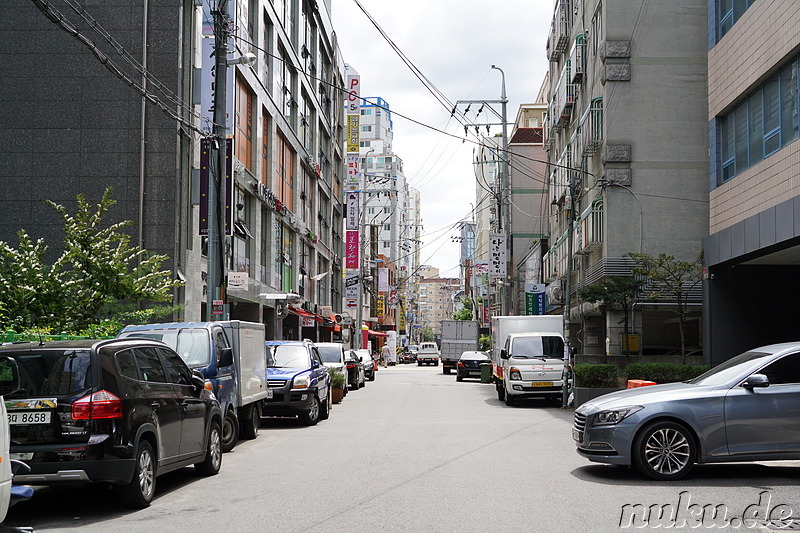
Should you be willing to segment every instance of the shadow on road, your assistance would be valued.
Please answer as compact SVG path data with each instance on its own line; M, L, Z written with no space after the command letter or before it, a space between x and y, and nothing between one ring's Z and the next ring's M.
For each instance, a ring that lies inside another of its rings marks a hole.
M36 487L34 495L30 500L19 503L10 508L3 526L33 526L35 530L46 529L58 529L62 527L76 527L109 521L141 511L128 508L121 501L116 490L108 484L77 485L49 487ZM152 505L157 507L160 501L168 500L167 496L173 491L182 489L204 479L196 474L194 468L188 467L159 476L156 483L156 492Z
M772 466L764 464L738 463L695 465L687 477L679 481L681 487L701 486L706 487L728 487L737 480L752 486L758 486L779 480L791 485L796 485L800 476L800 462L795 466ZM571 472L572 476L583 481L607 485L636 486L664 486L665 482L654 481L643 477L635 469L624 466L591 464L586 466L575 469Z

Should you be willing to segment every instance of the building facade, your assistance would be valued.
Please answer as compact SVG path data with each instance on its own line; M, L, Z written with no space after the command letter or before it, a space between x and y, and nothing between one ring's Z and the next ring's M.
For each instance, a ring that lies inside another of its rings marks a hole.
M707 361L716 364L736 354L761 345L797 339L797 333L789 298L799 289L797 271L800 264L800 182L800 143L798 139L798 78L800 43L800 4L786 0L751 0L738 2L708 2L708 125L711 153L709 180L710 195L709 236L704 242L706 274L704 308L705 341L704 350Z
M2 96L4 129L21 142L0 156L10 190L27 191L23 198L3 198L8 215L0 224L0 239L11 241L20 227L52 243L59 242L57 218L42 204L46 198L70 207L79 193L94 201L111 185L118 204L109 212L107 221L134 220L133 241L149 251L169 255L168 270L187 283L174 293L174 303L185 306L175 319L198 320L207 318L207 250L204 230L209 154L203 143L211 129L213 93L214 60L208 53L213 47L213 22L209 8L189 1L170 4L125 2L61 13L84 40L48 20L31 2L13 1L0 6L2 17L14 23L15 36L0 47L7 69ZM333 338L338 328L327 313L341 310L342 274L343 66L330 18L330 2L241 0L227 2L231 24L230 59L254 53L257 62L227 67L227 135L230 148L226 230L223 261L225 272L238 272L244 281L226 292L224 316L266 323L268 338ZM21 47L37 55L38 69L13 67ZM94 57L106 54L117 68L105 67Z
M579 299L579 289L614 276L631 276L631 253L665 254L690 262L699 254L707 228L708 103L707 94L707 0L690 0L660 3L656 11L644 0L557 0L546 50L551 65L545 95L549 107L544 136L550 167L548 171L551 208L549 249L542 259L550 312L567 313L571 344L581 353L604 355L608 338L612 355L621 354L622 330L619 310L605 313ZM680 346L673 301L640 302L633 308L633 333L641 334L640 346L656 345ZM698 311L692 317L686 343L694 347L702 343L700 320L700 291L690 301Z

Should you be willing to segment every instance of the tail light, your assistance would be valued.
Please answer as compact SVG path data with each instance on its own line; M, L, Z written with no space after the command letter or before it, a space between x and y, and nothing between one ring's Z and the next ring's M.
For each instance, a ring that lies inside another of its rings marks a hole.
M347 367L349 369L355 368L355 364L348 364Z
M122 409L122 403L119 397L105 390L100 391L76 400L72 405L72 419L77 420L112 419L123 418Z
M463 368L465 367L464 363L460 360L457 362L457 366Z

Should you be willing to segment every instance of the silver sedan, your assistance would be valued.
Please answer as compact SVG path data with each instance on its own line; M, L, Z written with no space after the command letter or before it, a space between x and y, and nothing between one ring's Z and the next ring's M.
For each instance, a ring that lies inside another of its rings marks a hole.
M572 433L579 454L594 462L634 466L642 474L655 480L675 480L684 477L696 463L780 460L800 460L800 341L761 347L734 357L694 379L684 382L650 386L621 391L596 398L576 409Z

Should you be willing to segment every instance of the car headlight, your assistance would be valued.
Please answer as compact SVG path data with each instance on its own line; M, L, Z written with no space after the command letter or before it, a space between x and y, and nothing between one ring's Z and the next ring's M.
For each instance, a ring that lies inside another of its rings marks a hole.
M511 380L521 380L521 373L519 369L515 367L511 367L510 369L509 378Z
M643 406L629 406L616 409L602 411L596 414L594 417L592 425L595 426L614 425L620 422L629 416L643 409Z
M311 380L309 373L304 375L295 377L293 380L292 387L294 389L300 389L309 388Z

